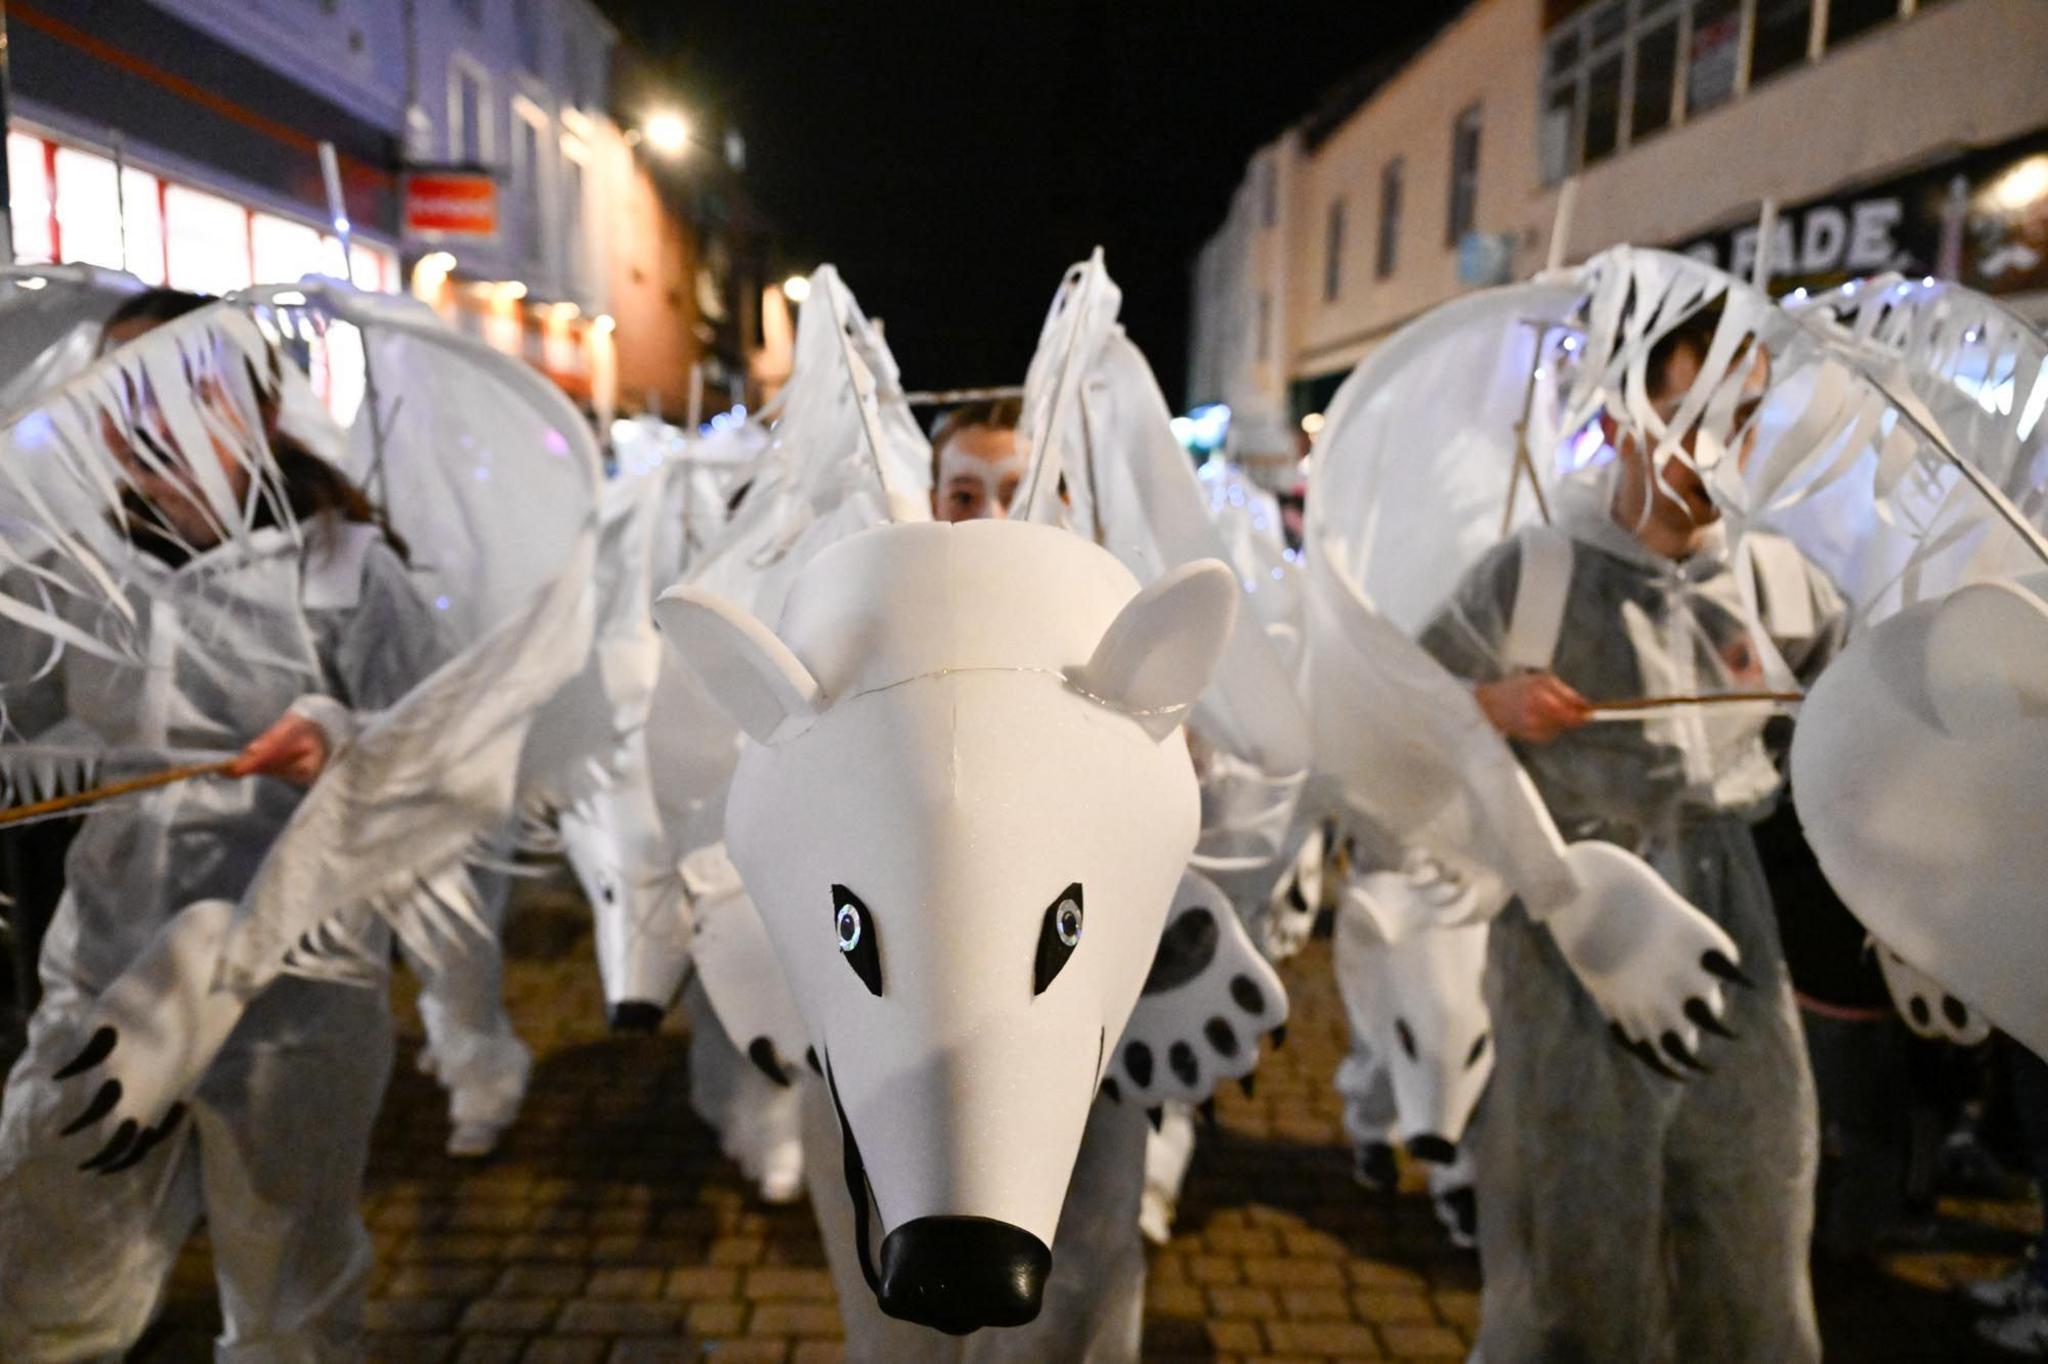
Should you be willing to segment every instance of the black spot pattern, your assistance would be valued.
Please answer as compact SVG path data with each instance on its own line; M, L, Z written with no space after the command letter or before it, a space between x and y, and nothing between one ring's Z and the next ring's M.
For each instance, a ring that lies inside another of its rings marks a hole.
M1204 1024L1204 1035L1213 1049L1220 1055L1227 1058L1234 1057L1239 1051L1239 1041L1235 1032L1227 1020L1219 1016L1213 1016Z
M1199 1068L1193 1048L1186 1041L1175 1041L1169 1049L1168 1060L1170 1069L1183 1084L1192 1087L1199 1080Z
M1133 1041L1124 1048L1125 1069L1133 1081L1141 1088L1149 1088L1152 1079L1154 1060L1151 1050L1145 1043Z
M1213 962L1221 940L1221 933L1213 911L1197 905L1176 916L1164 931L1142 991L1146 995L1162 993L1182 986L1199 976Z
M1265 1002L1263 991L1248 975L1238 974L1232 977L1229 987L1233 1001L1247 1013L1260 1014L1264 1012Z

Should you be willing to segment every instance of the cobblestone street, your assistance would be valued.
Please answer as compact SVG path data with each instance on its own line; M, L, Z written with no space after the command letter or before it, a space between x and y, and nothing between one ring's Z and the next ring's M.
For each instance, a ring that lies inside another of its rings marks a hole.
M684 1040L674 1029L654 1038L614 1038L604 1031L585 913L564 880L528 889L509 932L511 1012L538 1059L526 1113L495 1160L469 1165L445 1158L441 1093L410 1066L420 1038L408 980L399 984L400 1057L369 1173L368 1216L379 1252L371 1308L378 1359L436 1364L632 1364L687 1360L821 1364L842 1357L832 1287L808 1207L760 1207L688 1106ZM1323 942L1286 968L1296 1012L1288 1043L1261 1068L1254 1098L1227 1091L1195 1160L1174 1241L1151 1257L1146 1357L1198 1360L1455 1360L1467 1353L1478 1308L1476 1262L1445 1242L1416 1180L1401 1197L1373 1198L1351 1184L1330 1077L1341 1053L1342 1022ZM1823 1271L1818 1284L1832 1361L1979 1360L1951 1288L1958 1278L1998 1270L2021 1245L2031 1206L1945 1203L1940 1249L1892 1257L1878 1272ZM218 1316L204 1243L183 1258L166 1316L135 1356L155 1364L206 1360Z

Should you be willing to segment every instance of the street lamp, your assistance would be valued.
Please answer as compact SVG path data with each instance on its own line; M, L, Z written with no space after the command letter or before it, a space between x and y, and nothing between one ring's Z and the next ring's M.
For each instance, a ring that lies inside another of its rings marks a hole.
M786 300L792 304L801 305L808 299L811 291L809 276L801 274L792 274L782 284L782 292Z
M690 142L691 130L689 122L679 113L669 109L651 114L646 120L642 130L643 141L657 154L669 158L679 157L685 153Z

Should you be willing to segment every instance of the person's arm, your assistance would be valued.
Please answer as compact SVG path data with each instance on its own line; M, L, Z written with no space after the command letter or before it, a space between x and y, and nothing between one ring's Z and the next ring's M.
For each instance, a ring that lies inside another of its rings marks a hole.
M354 735L363 715L389 707L450 656L441 623L413 585L397 556L380 540L366 548L357 602L346 608L309 609L308 616L329 691L302 695L278 720L248 744L228 771L234 776L267 775L305 786L317 778L334 750Z
M1449 671L1472 682L1475 699L1493 727L1506 737L1542 745L1588 722L1592 711L1582 695L1549 671L1507 671L1501 659L1520 582L1520 543L1511 539L1495 547L1469 571L1446 605L1420 635L1421 646Z

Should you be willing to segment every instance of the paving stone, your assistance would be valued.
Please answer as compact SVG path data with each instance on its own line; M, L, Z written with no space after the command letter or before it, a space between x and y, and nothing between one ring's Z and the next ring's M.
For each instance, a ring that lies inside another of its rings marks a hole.
M584 906L558 880L522 885L508 940L507 991L511 1013L537 1059L527 1110L499 1153L482 1167L445 1158L446 1098L431 1081L400 1065L379 1121L364 1204L377 1256L370 1313L373 1359L442 1364L834 1364L845 1357L831 1279L808 1207L762 1207L688 1106L687 1038L676 1025L652 1038L615 1038L604 1031ZM1171 1243L1148 1253L1146 1360L1326 1364L1333 1360L1452 1361L1468 1353L1479 1312L1477 1264L1445 1242L1428 1205L1421 1169L1405 1165L1399 1193L1371 1197L1352 1184L1339 1104L1329 1082L1347 1043L1326 942L1317 942L1284 968L1294 1008L1289 1045L1266 1056L1254 1098L1227 1087L1216 1104L1220 1127L1202 1132ZM2039 1222L2031 1200L1944 1199L1937 1242L1865 1269L1816 1271L1828 1357L1863 1364L1984 1360L1953 1297L1959 1282L2004 1271ZM135 1364L206 1364L220 1320L205 1237L179 1257L161 1322L130 1355ZM422 1038L407 979L393 987L403 1057L415 1055Z

